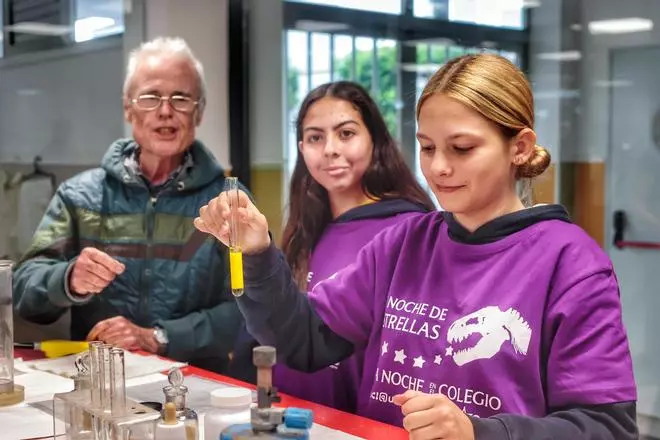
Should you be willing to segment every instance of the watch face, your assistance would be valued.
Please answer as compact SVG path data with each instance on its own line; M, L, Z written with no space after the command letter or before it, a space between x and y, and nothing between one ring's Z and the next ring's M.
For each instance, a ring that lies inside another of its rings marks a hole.
M168 339L166 333L163 329L157 328L154 333L155 338L156 340L159 344L164 345L168 343Z

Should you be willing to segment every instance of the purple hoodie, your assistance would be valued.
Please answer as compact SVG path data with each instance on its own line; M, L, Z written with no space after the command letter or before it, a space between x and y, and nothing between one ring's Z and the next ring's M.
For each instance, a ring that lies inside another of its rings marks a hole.
M411 217L420 215L426 211L423 207L404 200L387 200L354 208L339 217L327 226L313 251L309 265L308 285L310 289L318 283L328 278L355 261L357 255L361 248L380 232ZM314 373L306 373L290 369L282 365L275 365L273 381L275 386L284 393L310 401L349 412L355 412L365 352L358 350L349 358Z
M358 393L358 414L397 425L402 423L401 409L392 403L392 396L411 389L427 393L443 393L470 416L489 417L503 413L540 417L546 416L549 408L606 404L637 400L627 336L622 322L618 285L611 262L601 248L578 227L560 220L549 220L536 223L493 243L474 245L451 240L442 213L413 218L384 232L363 249L355 264L315 286L309 295L311 305L324 323L334 332L365 352L364 375Z
M627 339L622 321L618 286L610 260L598 245L571 221L561 205L549 205L526 209L494 219L473 232L462 227L450 213L435 213L404 221L379 235L361 250L354 264L316 285L310 295L300 295L282 255L272 246L262 253L245 257L247 294L237 300L248 328L261 344L276 345L279 360L300 371L315 371L345 359L361 349L365 357L357 402L358 414L400 426L403 418L400 408L391 403L392 396L408 389L444 394L470 415L477 440L638 440L636 417L636 391Z

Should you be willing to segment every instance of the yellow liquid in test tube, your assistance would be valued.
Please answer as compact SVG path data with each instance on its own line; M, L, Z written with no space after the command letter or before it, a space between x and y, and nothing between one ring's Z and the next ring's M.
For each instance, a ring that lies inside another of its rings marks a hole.
M239 241L239 235L238 207L239 193L238 182L236 177L229 177L226 179L227 185L227 192L230 211L230 216L229 251L230 281L232 294L237 297L241 296L244 292L243 264L241 247Z
M230 249L229 254L230 268L231 286L232 292L234 296L241 296L244 292L243 266L242 255L242 251L235 249Z

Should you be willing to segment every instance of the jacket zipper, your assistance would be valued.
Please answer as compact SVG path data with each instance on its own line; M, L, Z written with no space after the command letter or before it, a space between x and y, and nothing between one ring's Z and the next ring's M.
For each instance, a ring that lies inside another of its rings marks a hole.
M145 245L144 263L142 277L143 282L140 291L140 301L139 314L144 325L152 325L148 320L149 316L148 309L148 299L153 279L153 271L152 267L153 263L153 238L155 219L155 208L158 198L157 196L150 196L149 202L147 203L145 216L146 224L146 231L147 239Z

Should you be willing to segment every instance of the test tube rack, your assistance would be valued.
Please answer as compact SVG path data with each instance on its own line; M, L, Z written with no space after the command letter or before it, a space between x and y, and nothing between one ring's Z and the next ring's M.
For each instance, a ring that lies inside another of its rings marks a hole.
M55 437L70 440L154 440L156 424L161 416L160 412L127 398L125 391L125 376L124 351L99 342L92 342L88 351L81 356L76 364L77 371L74 377L74 391L55 394L53 401L53 424Z

